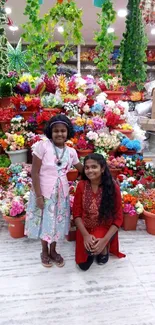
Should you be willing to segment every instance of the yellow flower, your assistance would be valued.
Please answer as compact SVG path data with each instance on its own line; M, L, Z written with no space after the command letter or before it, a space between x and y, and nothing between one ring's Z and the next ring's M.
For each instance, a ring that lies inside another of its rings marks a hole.
M34 81L36 80L36 77L32 77L32 75L28 74L23 74L23 75L19 80L20 83L27 82L30 84L35 82Z
M26 95L24 99L26 103L27 102L29 102L33 99L28 95Z

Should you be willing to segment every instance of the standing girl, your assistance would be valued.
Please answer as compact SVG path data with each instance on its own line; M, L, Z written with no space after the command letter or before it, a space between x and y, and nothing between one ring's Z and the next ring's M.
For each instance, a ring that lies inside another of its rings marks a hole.
M42 245L41 261L44 267L51 267L53 262L59 267L64 266L64 261L60 254L57 253L56 248L56 244L59 239L62 239L68 234L70 223L69 187L66 175L72 165L81 173L83 171L83 167L79 161L75 149L68 147L64 143L74 135L73 127L69 119L64 115L57 115L49 121L45 130L46 140L37 143L33 152L32 173L32 180L33 188L31 192L27 210L27 216L26 220L25 233L29 238L39 239L40 237Z
M84 159L84 171L83 180L79 182L75 196L73 208L73 214L77 228L76 247L76 262L82 270L87 271L94 260L95 255L98 264L101 265L106 263L109 258L109 251L120 258L126 255L119 253L118 236L118 228L122 225L123 219L120 190L118 185L113 180L105 160L101 154L91 154Z

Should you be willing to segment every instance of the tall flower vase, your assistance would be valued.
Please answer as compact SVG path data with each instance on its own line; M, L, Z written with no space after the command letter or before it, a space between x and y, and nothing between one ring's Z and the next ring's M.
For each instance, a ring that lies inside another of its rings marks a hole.
M24 237L24 233L25 219L25 215L20 217L15 217L3 216L4 220L8 223L8 229L11 237L14 238L20 238Z
M129 231L136 230L138 218L138 215L136 214L132 216L130 214L126 213L124 213L123 222L123 227L125 231Z
M155 235L155 214L152 213L145 210L144 209L143 215L144 213L145 219L146 229L149 234Z
M7 151L6 152L8 155L10 159L12 164L19 163L27 163L27 153L28 149L21 149L23 150Z

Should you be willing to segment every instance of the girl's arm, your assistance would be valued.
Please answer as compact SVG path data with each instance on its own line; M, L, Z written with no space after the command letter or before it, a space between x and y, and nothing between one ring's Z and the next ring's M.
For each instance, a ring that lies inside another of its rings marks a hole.
M80 162L75 165L74 166L79 172L81 174L83 173L83 169L84 167L83 166Z
M37 205L40 209L43 209L44 203L43 197L41 192L40 183L39 174L42 162L42 160L38 158L35 154L33 154L32 169L31 175L32 177L32 182L34 190L36 195L36 199Z

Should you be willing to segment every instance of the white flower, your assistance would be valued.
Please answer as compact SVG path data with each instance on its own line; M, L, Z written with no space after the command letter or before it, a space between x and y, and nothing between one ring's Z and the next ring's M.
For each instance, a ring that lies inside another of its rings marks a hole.
M82 109L84 113L89 113L90 112L90 108L88 104L86 104Z
M135 180L135 178L133 177L129 177L128 180L130 182L134 182Z
M89 131L86 136L87 136L88 139L93 141L97 141L98 137L98 134L96 132L90 131Z

